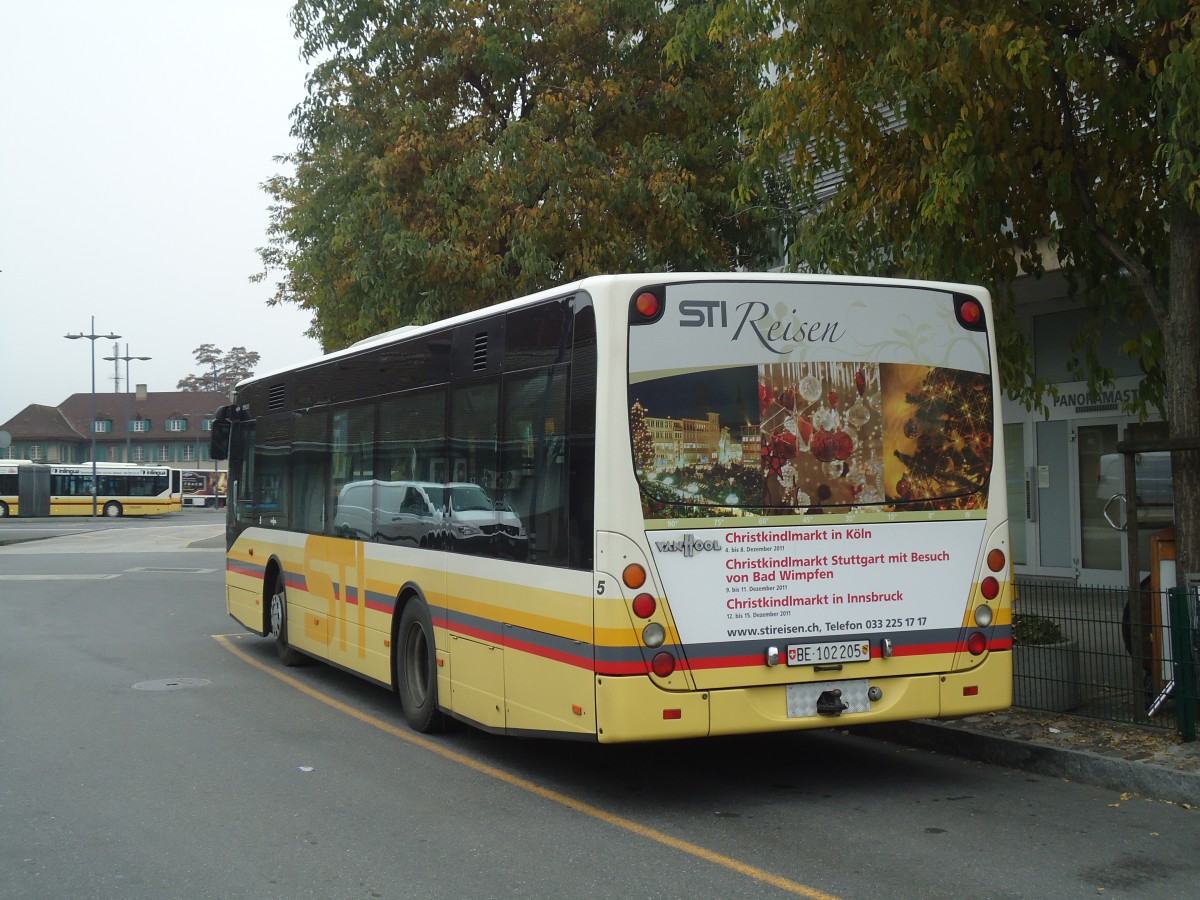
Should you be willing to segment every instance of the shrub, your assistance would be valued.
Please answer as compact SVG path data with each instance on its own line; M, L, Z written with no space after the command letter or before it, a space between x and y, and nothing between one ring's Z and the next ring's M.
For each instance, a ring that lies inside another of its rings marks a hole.
M1014 644L1025 645L1040 645L1060 643L1064 642L1066 638L1057 622L1044 616L1025 614L1014 614L1012 618L1012 632Z

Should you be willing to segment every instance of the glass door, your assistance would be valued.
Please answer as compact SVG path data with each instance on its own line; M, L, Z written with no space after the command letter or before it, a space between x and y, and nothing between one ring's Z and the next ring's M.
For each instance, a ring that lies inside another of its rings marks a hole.
M1121 586L1128 584L1126 534L1111 524L1124 525L1126 515L1134 510L1118 497L1114 499L1113 485L1109 484L1105 474L1112 466L1120 429L1119 422L1090 420L1088 424L1075 426L1074 482L1080 582L1086 584Z

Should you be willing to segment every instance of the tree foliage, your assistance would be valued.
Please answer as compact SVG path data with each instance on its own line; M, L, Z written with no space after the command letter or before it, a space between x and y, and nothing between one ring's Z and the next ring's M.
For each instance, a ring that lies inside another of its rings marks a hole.
M187 376L176 384L178 390L191 392L214 391L229 395L238 382L253 375L260 358L259 354L239 346L233 347L226 352L211 344L203 344L193 351L196 365L203 367L199 373Z
M1019 275L1040 276L1050 268L1063 270L1073 292L1094 314L1075 346L1074 371L1095 388L1113 376L1096 356L1096 339L1105 328L1132 334L1121 348L1147 371L1135 408L1159 407L1168 418L1174 438L1200 438L1200 23L1200 7L1187 0L1007 0L902 0L831 3L814 0L772 0L766 5L776 31L767 39L750 17L760 5L746 0L724 0L707 36L753 43L776 78L742 120L756 166L774 170L782 159L793 160L793 265L821 270L983 282L999 296L1001 373L1009 394L1035 407L1048 389L1029 365L1033 356L1014 320L1011 286ZM1200 460L1195 452L1173 457L1184 572L1200 567ZM747 182L742 196L756 197L757 184Z
M482 0L299 0L292 17L312 69L308 97L294 113L294 174L277 176L265 186L274 203L262 278L279 277L272 302L292 302L314 312L313 333L329 350L399 324L425 322L590 274L611 270L720 269L763 262L770 250L762 212L740 211L733 200L741 165L736 121L761 79L755 60L722 43L698 42L684 64L668 65L664 50L682 23L711 19L712 3L650 0L529 0L523 4Z
M1067 4L1049 1L965 3L906 0L833 4L801 0L776 0L770 6L780 34L761 48L779 77L744 119L759 164L774 168L781 157L793 159L798 212L791 256L811 269L983 281L1004 294L1018 275L1041 275L1049 267L1063 268L1105 321L1150 319L1154 326L1131 339L1125 349L1151 372L1161 372L1164 333L1169 324L1173 213L1195 217L1197 205L1196 11L1184 0L1112 0ZM1037 403L1045 386L1030 376L1028 353L1015 329L1005 329L1005 386L1018 398ZM1108 377L1086 341L1078 347L1078 372L1098 384ZM1146 379L1142 402L1162 402L1161 381Z

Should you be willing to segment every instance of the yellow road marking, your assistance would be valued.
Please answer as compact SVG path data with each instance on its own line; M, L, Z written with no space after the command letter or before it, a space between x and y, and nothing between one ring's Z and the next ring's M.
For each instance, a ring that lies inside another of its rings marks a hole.
M807 886L607 811L563 793L543 787L529 780L469 757L407 729L395 726L331 697L251 656L232 642L229 635L212 635L216 641L240 659L318 701L381 731L487 776L618 828L727 869L794 895L820 900L839 900L835 896Z

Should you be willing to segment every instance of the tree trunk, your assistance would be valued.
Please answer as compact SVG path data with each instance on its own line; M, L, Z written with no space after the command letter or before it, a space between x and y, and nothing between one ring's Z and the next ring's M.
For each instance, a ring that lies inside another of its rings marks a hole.
M1166 380L1166 406L1171 438L1200 440L1200 216L1181 203L1171 212L1171 251L1168 319L1164 331L1164 361ZM1172 454L1176 524L1176 544L1178 583L1182 585L1188 573L1200 573L1200 451L1177 451Z

